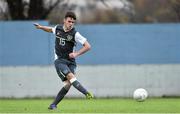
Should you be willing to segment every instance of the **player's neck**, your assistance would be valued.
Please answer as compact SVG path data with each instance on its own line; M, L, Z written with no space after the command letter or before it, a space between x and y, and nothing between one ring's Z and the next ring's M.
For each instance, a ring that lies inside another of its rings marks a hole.
M63 25L63 30L66 32L70 31L72 29L66 29L68 28Z

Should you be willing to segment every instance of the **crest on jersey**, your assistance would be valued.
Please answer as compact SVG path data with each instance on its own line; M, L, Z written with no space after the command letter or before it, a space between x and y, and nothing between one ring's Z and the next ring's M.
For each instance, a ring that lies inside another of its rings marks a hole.
M67 41L68 41L72 40L73 36L69 35L67 35Z
M57 32L57 35L60 35L60 32Z

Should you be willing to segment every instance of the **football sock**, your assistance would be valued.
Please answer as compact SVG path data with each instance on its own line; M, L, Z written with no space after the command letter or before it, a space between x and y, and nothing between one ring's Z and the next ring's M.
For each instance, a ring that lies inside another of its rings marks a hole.
M54 101L55 102L51 103L57 105L64 97L67 93L69 89L67 90L64 86L59 92Z
M76 79L73 83L72 81L72 85L78 90L85 95L89 92L80 84L80 81L79 83Z

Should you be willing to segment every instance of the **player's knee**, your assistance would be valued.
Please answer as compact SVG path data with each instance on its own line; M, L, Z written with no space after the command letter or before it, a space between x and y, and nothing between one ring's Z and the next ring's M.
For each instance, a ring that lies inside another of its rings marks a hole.
M75 78L74 74L70 72L71 73L68 73L66 77L68 80L68 81L72 82L70 80L74 78Z
M71 85L72 84L68 81L64 81L66 82L63 82L64 86L64 88L68 91L70 89Z
M77 80L73 73L69 73L67 76L68 81L72 84L73 82Z
M68 91L70 89L71 85L72 84L68 84L63 87Z

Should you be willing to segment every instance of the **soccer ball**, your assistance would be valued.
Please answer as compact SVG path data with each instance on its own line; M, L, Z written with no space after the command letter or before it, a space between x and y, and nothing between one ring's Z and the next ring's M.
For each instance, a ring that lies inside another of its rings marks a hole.
M142 102L140 101L145 101L148 96L148 92L144 89L143 88L139 88L135 90L133 94L133 98L137 101Z

